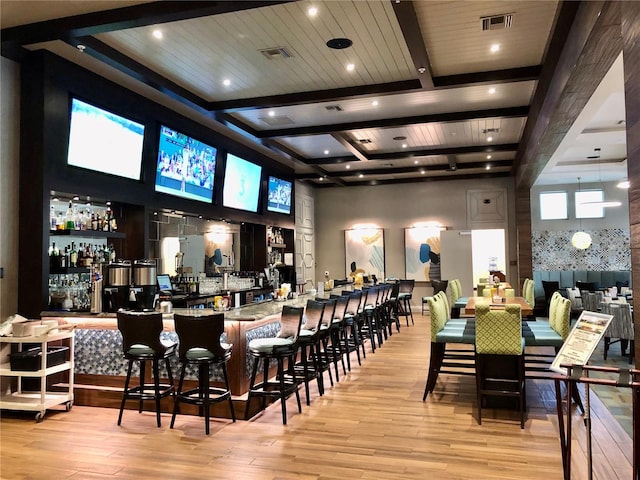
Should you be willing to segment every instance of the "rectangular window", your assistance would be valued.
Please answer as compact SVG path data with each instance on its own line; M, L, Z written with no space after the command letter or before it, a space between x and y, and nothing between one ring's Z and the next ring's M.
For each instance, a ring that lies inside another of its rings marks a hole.
M603 199L603 190L581 190L575 192L575 204L576 218L604 218L604 209L602 205Z
M566 192L541 192L539 197L540 203L540 216L541 220L567 219L567 196Z

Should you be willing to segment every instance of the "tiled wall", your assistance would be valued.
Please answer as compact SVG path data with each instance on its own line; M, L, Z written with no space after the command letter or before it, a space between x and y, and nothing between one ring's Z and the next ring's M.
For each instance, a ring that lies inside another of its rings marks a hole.
M532 236L533 271L562 270L620 271L631 271L630 229L626 228L610 228L597 230L587 230L592 238L592 245L586 250L579 250L571 245L571 238L575 231L533 231Z

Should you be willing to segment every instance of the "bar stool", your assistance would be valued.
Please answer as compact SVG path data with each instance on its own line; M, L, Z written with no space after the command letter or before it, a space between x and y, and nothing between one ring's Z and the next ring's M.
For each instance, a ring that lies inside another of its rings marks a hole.
M179 339L178 355L181 365L181 372L170 427L173 429L180 402L199 406L201 414L204 413L205 423L205 434L210 435L209 422L211 405L219 402L228 401L232 420L236 421L235 413L231 395L226 365L232 354L232 345L221 342L220 338L224 331L224 313L208 315L190 315L174 314L175 329ZM195 365L198 369L198 388L183 390L184 379L188 365ZM217 366L221 368L224 380L224 388L210 386L211 366Z
M249 414L251 399L256 396L262 398L262 409L266 408L266 397L272 397L280 398L281 402L283 424L287 424L286 411L286 397L295 392L299 412L302 411L298 388L299 382L296 376L294 366L295 360L299 347L299 338L304 308L285 305L282 311L280 323L280 329L276 337L255 339L249 342L249 353L253 358L253 364L245 412L245 419ZM269 380L269 362L272 358L277 360L277 374L275 380ZM264 360L263 373L263 382L255 383L260 359ZM288 360L287 376L284 367L284 359Z
M144 400L155 400L157 426L161 427L160 404L161 398L171 395L175 396L172 373L169 358L175 356L177 343L160 340L160 335L163 329L162 313L157 313L117 311L117 324L123 338L123 348L124 358L129 362L117 424L120 425L126 400L134 399L139 401L139 413L142 412ZM131 374L134 362L139 362L140 376L140 382L138 386L130 387ZM159 360L164 360L168 375L168 384L160 384L159 371ZM152 362L153 385L145 385L146 363Z
M411 323L413 326L414 322L411 306L412 294L415 284L415 280L411 279L400 279L399 284L398 299L399 309L398 316L404 316L406 320L407 326L409 326L409 316L411 319Z

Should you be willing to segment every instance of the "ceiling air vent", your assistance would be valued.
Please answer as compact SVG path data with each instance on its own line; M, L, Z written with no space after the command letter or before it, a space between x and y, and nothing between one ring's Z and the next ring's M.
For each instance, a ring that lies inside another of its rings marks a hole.
M481 17L482 31L494 30L498 30L512 27L513 23L514 14L510 13L508 14L503 14L484 17Z
M499 131L499 128L489 128L487 129L483 129L483 134L496 133L500 132Z
M361 144L369 144L373 142L371 140L367 138L362 138L364 139L358 139L358 142Z
M292 57L292 54L284 47L274 47L272 48L268 48L259 50L263 55L269 59L288 58Z
M343 110L343 108L339 105L329 105L324 108L328 111L333 111L342 112Z

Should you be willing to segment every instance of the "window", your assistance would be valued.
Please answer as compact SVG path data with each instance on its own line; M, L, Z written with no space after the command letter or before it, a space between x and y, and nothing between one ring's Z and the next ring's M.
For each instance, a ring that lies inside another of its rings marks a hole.
M604 210L602 205L603 199L603 190L581 190L575 192L575 204L576 218L604 218Z
M541 220L567 219L567 196L566 192L540 192L540 216Z

